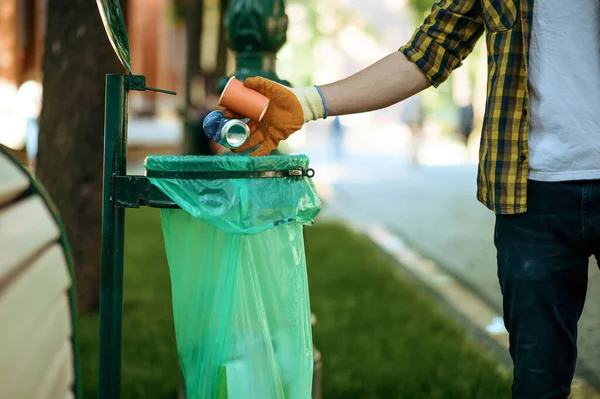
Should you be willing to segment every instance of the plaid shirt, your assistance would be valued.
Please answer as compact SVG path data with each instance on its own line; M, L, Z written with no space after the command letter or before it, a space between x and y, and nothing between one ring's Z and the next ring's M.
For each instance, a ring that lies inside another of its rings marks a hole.
M416 31L408 44L399 49L424 72L435 87L439 86L472 50L478 39L485 31L488 53L488 80L487 99L480 148L480 157L477 184L477 199L498 214L514 214L526 212L527 206L528 150L528 130L529 126L527 72L533 0L439 0L433 6L430 14Z

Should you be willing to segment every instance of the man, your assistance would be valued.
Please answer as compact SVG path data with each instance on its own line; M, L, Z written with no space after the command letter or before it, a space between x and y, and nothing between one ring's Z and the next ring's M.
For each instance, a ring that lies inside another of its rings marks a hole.
M335 116L331 124L330 135L330 143L334 157L336 161L340 161L344 156L345 152L344 145L344 139L346 127L343 125L339 116Z
M459 118L458 129L460 138L465 145L468 145L471 134L473 130L474 118L474 108L472 102L466 103L468 104L460 105L458 109L459 113Z
M407 45L362 71L346 79L323 86L289 90L260 78L247 79L246 85L271 97L271 105L262 122L251 126L253 133L243 151L259 144L254 155L268 154L278 144L308 121L329 116L369 111L395 104L432 85L438 87L471 51L479 37L485 34L488 54L488 94L481 139L477 198L497 215L494 238L497 251L498 273L503 299L505 325L510 335L510 352L514 363L513 398L550 399L568 397L576 363L577 322L582 312L586 293L588 259L600 251L600 21L598 0L532 0L439 0Z
M15 101L15 108L16 114L24 126L26 151L28 160L28 165L32 170L35 169L38 146L39 125L38 120L41 111L42 99L42 84L34 80L28 80L21 85L18 90Z
M411 137L410 136L409 153L411 162L415 165L419 163L419 153L424 140L424 133L423 129L426 118L424 106L419 96L415 95L403 101L402 120L409 129Z

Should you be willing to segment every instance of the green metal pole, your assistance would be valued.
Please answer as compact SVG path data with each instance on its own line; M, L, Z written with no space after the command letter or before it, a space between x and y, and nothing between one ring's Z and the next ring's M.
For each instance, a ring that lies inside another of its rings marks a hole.
M276 70L276 54L285 43L287 38L288 18L286 13L284 0L230 0L229 8L225 17L226 26L228 30L229 45L236 55L236 70L234 75L241 80L254 76L261 76L289 86L289 82L278 77ZM228 78L222 78L217 84L220 91L224 88Z
M99 386L98 391L98 399L118 399L120 395L122 322L124 232L124 208L115 208L113 198L113 175L126 175L127 106L128 102L127 76L111 74L106 76L105 113L104 171L103 184L103 216L102 227L103 231L101 285L100 318Z

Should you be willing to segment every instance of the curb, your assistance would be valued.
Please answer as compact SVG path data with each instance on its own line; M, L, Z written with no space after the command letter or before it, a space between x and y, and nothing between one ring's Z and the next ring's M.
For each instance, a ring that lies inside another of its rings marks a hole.
M507 353L509 344L508 333L505 329L501 315L457 280L447 273L435 262L422 256L407 245L405 241L382 225L370 225L363 227L357 227L359 231L365 234L385 252L398 262L398 266L429 289L451 308L473 325L481 332ZM572 386L572 392L568 399L600 399L600 392L576 374Z

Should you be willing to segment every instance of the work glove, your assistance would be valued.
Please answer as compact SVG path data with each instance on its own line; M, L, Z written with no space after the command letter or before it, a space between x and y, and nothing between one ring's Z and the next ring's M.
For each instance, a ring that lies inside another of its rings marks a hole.
M258 146L250 155L255 156L261 156L268 155L278 146L280 141L285 140L292 134L301 129L305 123L327 117L327 109L325 101L320 90L317 86L313 86L296 89L289 88L278 83L261 77L246 78L243 85L258 92L270 99L269 107L260 122L253 120L249 121L250 137L242 146L232 150L237 153L246 151ZM224 117L230 119L240 119L244 117L227 109L222 112Z

